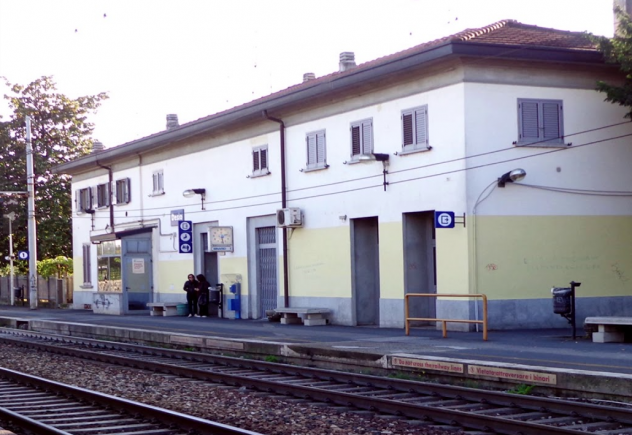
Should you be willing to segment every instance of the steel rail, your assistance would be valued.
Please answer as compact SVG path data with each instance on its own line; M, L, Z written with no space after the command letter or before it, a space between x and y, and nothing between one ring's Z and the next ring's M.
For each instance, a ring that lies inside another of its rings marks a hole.
M395 392L406 392L434 396L441 399L452 398L459 400L513 407L540 412L554 413L601 420L607 415L610 422L632 423L632 412L618 408L533 397L435 384L414 382L301 367L178 351L132 346L145 354L132 359L128 355L124 356L95 352L55 345L43 345L57 353L138 368L225 384L242 386L258 390L274 392L346 406L354 406L361 409L376 410L422 420L429 420L452 425L458 422L468 427L484 430L493 430L504 433L540 434L544 432L554 434L575 434L584 432L532 422L528 422L450 409L413 404L343 392L332 391L317 387L286 383L239 374L223 373L203 370L198 367L180 367L178 363L220 364L227 367L233 365L239 370L253 371L261 376L272 373L288 376L310 377L316 380L352 384ZM102 342L98 345L113 350L130 348L125 345ZM168 359L167 363L146 360L155 356ZM42 343L28 343L29 346L40 347ZM72 339L73 345L78 345L78 340Z
M22 373L4 368L0 368L0 378L24 385L56 395L71 397L77 401L87 403L102 409L116 410L122 413L149 421L158 422L166 426L176 427L180 430L209 435L261 435L261 434L169 410L77 387ZM7 419L38 434L49 435L68 435L72 433L57 429L53 426L38 422L36 418L30 418L8 408L10 407L0 408L0 414ZM94 428L94 433L101 433L98 431L105 429Z

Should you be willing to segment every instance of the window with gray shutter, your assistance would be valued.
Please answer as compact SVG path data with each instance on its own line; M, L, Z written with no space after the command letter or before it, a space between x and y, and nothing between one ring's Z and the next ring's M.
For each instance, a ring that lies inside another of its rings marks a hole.
M97 185L97 207L100 208L106 207L110 205L111 198L110 191L110 185L111 184L107 183Z
M428 109L427 105L405 110L402 113L402 135L403 139L402 148L403 151L408 151L425 150L429 149L428 128Z
M82 261L83 271L83 286L91 286L91 269L90 244L83 244L82 248L83 257Z
M152 195L161 195L165 193L164 190L164 173L162 169L159 170L155 171L154 171L152 175L152 184L153 188Z
M358 121L351 124L351 157L356 158L362 155L369 155L373 153L373 142L372 119L365 119L367 120Z
M252 154L253 168L253 176L261 176L270 174L268 166L268 145L258 146L260 147L253 148Z
M78 190L76 195L77 207L77 212L89 212L93 210L93 201L92 188L84 188Z
M130 178L125 178L116 181L116 204L126 204L131 201L130 188Z
M559 146L564 144L563 119L563 107L562 100L518 99L518 127L519 137L516 145L551 146Z
M307 157L307 169L319 169L328 167L326 163L326 141L325 130L309 133L306 135Z

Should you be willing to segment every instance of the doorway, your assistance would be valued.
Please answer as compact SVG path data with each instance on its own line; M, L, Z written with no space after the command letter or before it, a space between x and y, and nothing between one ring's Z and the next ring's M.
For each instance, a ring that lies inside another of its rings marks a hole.
M151 232L121 238L122 246L123 270L122 275L125 312L143 310L148 309L147 303L152 301L153 277L151 249L152 245L151 240Z
M354 303L356 324L360 326L371 325L379 325L379 307L380 295L379 272L379 234L377 217L351 219L352 279L352 296Z
M273 226L269 227L261 227L255 229L256 236L257 264L257 288L260 300L258 318L262 318L266 316L266 311L277 308L278 287L277 278L277 264L276 233L276 227Z
M436 264L436 241L434 223L434 211L425 211L425 212L403 213L404 266L404 283L405 293L437 293ZM436 318L436 297L419 297L409 299L409 317ZM431 322L415 322L419 325L427 325Z

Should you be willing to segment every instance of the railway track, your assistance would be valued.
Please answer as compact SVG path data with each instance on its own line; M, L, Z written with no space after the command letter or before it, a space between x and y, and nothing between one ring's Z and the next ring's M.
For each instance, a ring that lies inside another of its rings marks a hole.
M339 372L183 351L163 349L62 336L53 336L7 329L0 336L0 340L64 355L147 370L272 393L324 402L337 406L350 407L419 420L432 427L457 427L465 430L524 435L595 433L605 435L632 434L632 409L521 395L444 385Z
M253 432L240 429L136 402L56 382L6 369L0 367L0 420L9 421L14 426L28 433L39 435L69 435L73 434L92 435L100 434L177 435L203 434L224 435L260 435Z

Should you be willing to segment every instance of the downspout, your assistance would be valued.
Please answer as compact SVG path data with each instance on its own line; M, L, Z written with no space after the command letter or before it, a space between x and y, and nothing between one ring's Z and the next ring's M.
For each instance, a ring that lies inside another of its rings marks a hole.
M108 171L109 183L109 196L110 194L109 203L109 207L110 223L111 233L115 233L114 214L112 197L112 193L113 185L112 187L113 179L113 173L111 167L105 166L100 164L97 157L96 161L96 165Z
M285 127L284 122L280 119L269 116L267 110L263 110L262 115L268 120L279 123L280 127L280 154L281 176L281 208L287 208L286 191L285 147ZM282 231L283 245L282 243L283 266L283 279L284 301L284 307L289 308L289 295L288 291L289 287L288 264L288 249L287 228L283 226Z

